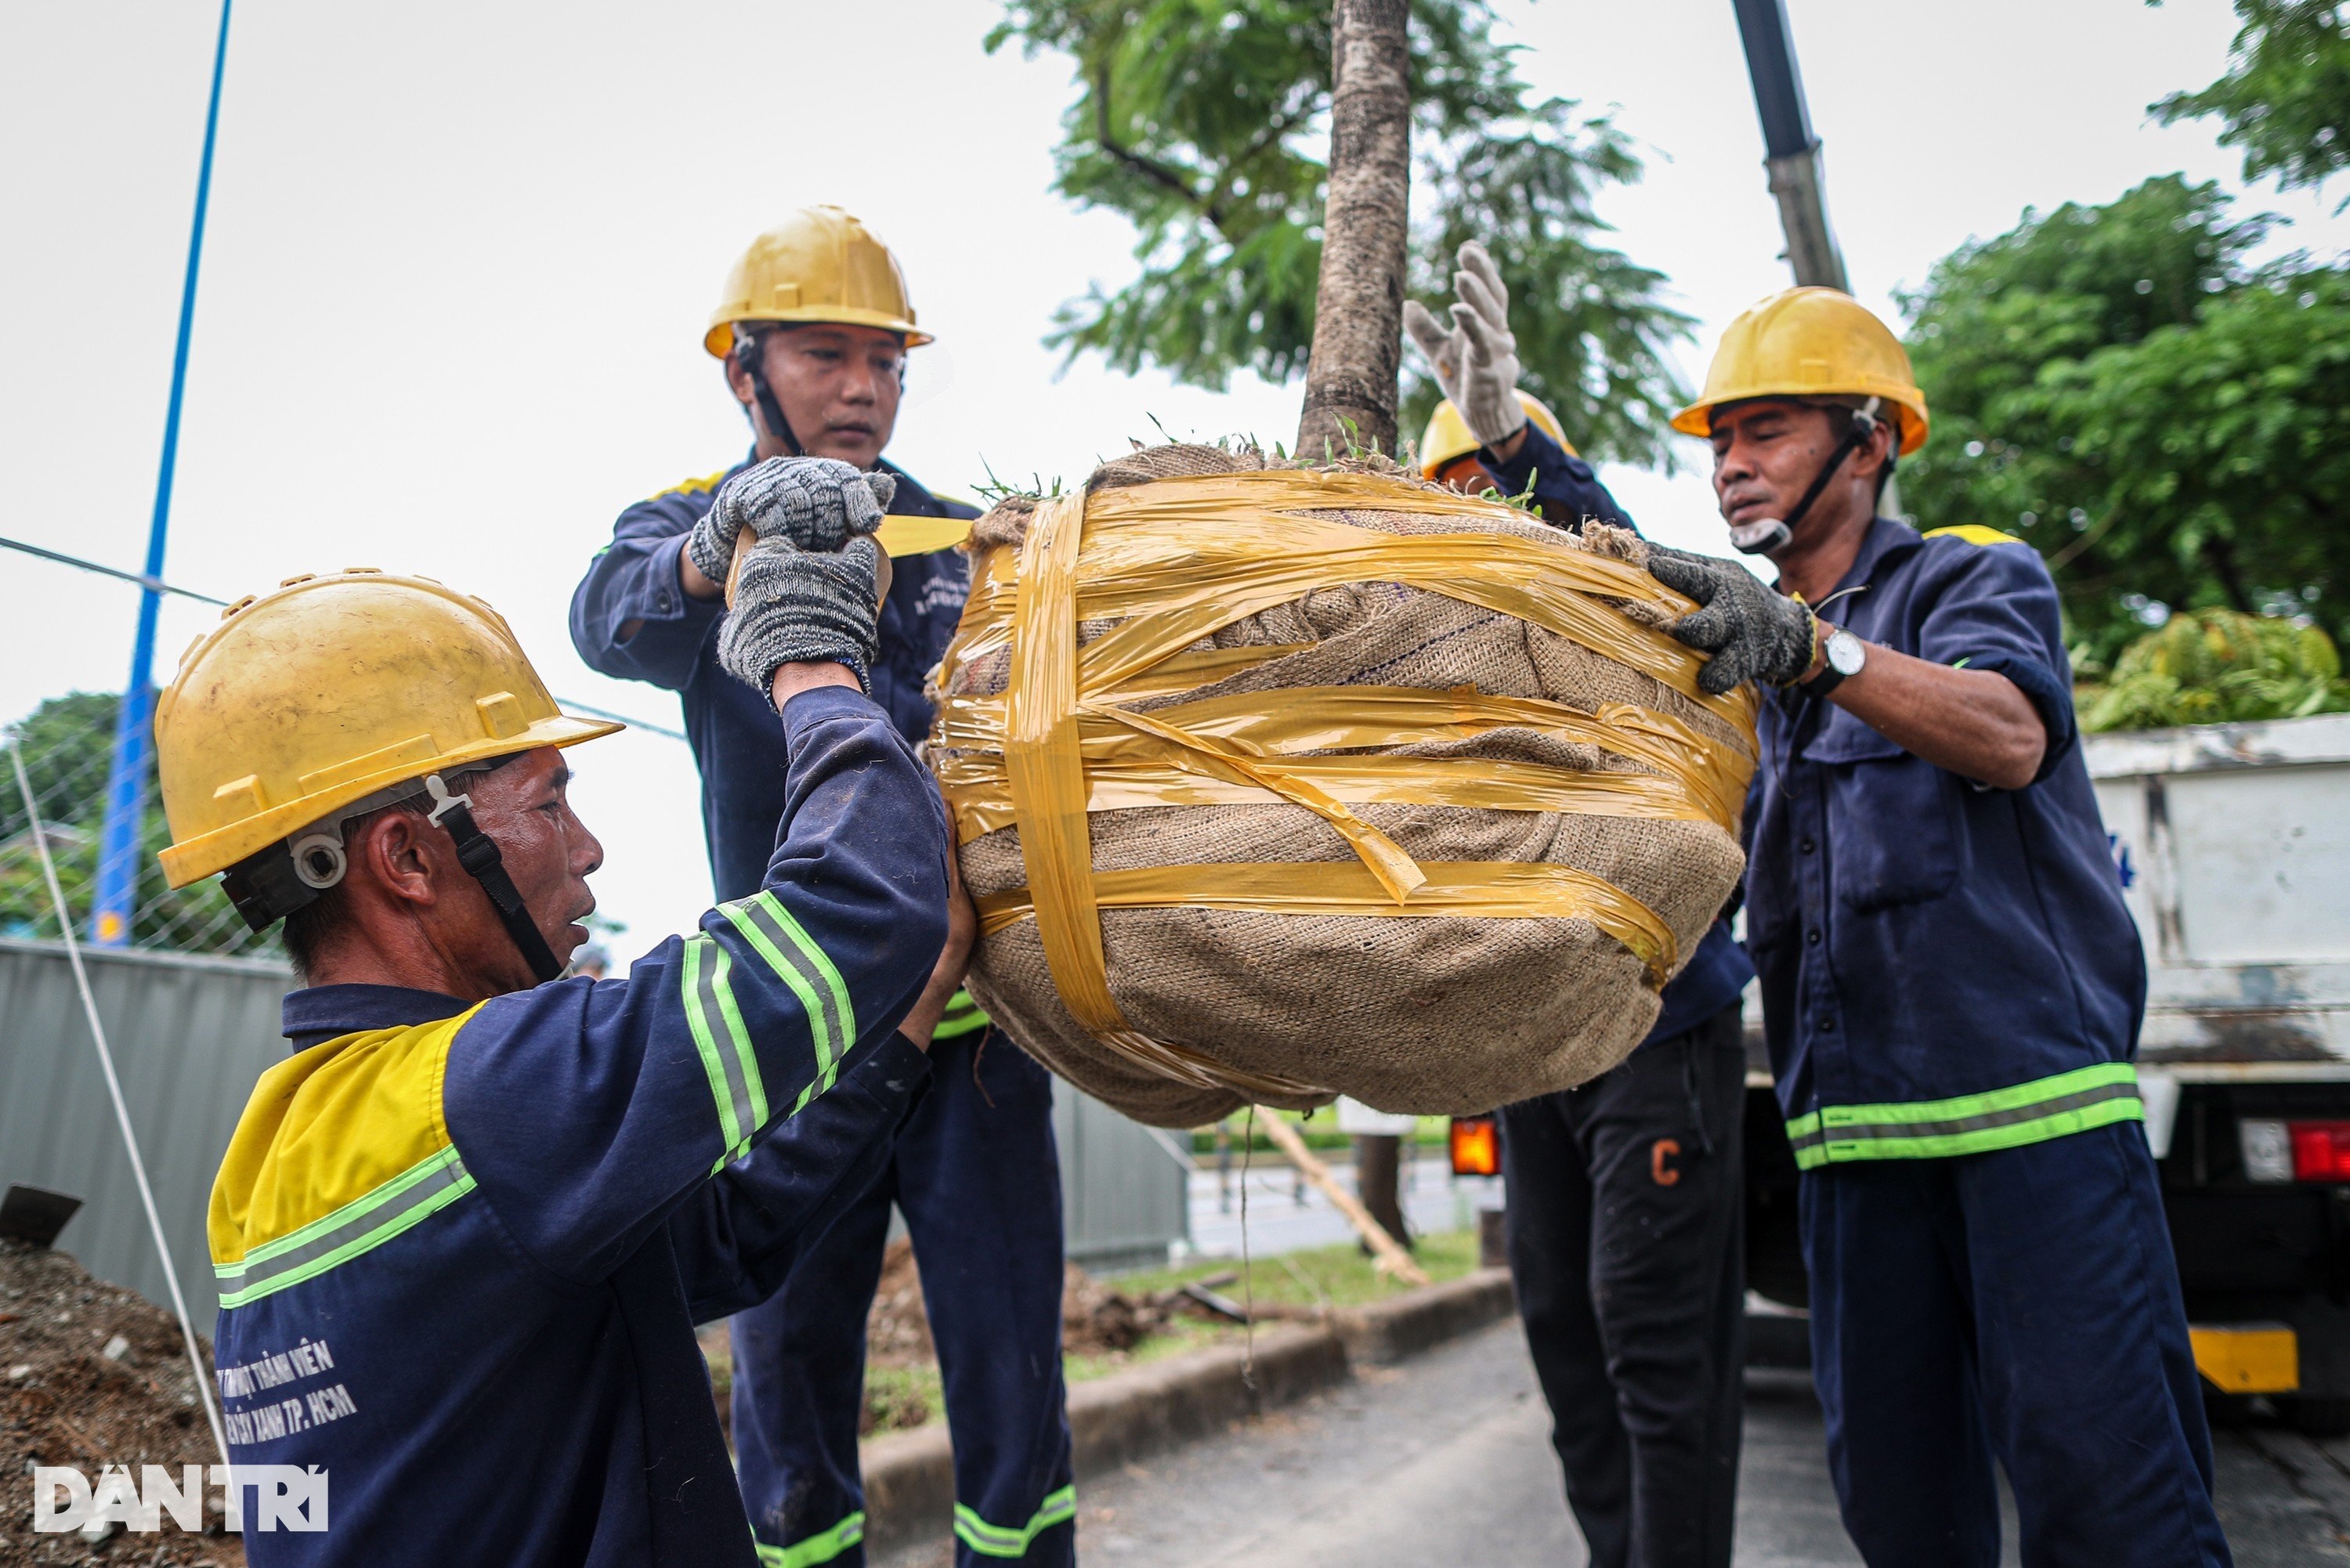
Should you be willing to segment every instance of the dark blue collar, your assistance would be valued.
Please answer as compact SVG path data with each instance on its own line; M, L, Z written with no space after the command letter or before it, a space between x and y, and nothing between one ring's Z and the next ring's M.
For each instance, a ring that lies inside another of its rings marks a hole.
M373 984L349 983L312 987L289 992L282 1001L282 1033L298 1052L341 1036L364 1031L417 1025L453 1017L473 1004L461 999L424 990Z
M1892 559L1904 556L1922 544L1922 535L1903 522L1877 515L1873 520L1851 566L1836 587L1836 593L1871 582L1878 568ZM1841 618L1829 611L1831 618L1841 624Z

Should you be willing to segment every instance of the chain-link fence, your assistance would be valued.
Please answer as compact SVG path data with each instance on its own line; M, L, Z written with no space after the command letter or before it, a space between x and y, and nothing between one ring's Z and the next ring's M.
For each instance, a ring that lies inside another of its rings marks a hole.
M121 698L114 693L77 693L48 701L7 731L22 750L43 832L78 935L88 937L96 887L115 728ZM132 946L197 953L274 956L279 951L274 935L252 932L212 877L178 892L168 888L155 856L169 841L150 747L130 940ZM0 753L0 936L55 940L60 935L57 915L44 879L32 827L12 766Z

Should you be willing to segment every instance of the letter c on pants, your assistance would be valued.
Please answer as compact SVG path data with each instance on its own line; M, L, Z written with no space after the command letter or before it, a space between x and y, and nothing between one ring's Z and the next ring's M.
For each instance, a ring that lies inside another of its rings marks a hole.
M1651 1147L1651 1176L1656 1185L1668 1187L1678 1183L1681 1173L1667 1162L1680 1153L1681 1146L1676 1138L1658 1138Z

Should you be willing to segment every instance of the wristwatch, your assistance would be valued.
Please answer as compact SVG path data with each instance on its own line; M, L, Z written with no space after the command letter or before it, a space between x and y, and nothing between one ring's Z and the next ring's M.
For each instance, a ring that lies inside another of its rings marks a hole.
M1796 691L1806 698L1825 698L1846 679L1859 672L1865 665L1866 644L1846 629L1836 628L1829 634L1824 647L1825 667L1819 674L1795 687Z

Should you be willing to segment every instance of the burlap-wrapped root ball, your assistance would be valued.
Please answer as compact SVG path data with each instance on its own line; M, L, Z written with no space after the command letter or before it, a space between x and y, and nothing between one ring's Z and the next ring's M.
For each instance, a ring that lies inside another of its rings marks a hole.
M1621 1061L1652 1026L1661 983L1688 961L1742 872L1736 820L1753 759L1752 696L1701 697L1697 658L1655 628L1690 607L1641 571L1639 540L1595 527L1587 543L1499 502L1455 495L1377 461L1309 470L1270 467L1255 450L1170 445L1104 466L1078 496L1008 499L974 525L972 598L932 691L941 713L928 750L956 815L962 875L983 914L970 990L1021 1044L1080 1088L1144 1122L1197 1127L1253 1101L1304 1108L1340 1093L1396 1113L1466 1114L1583 1082Z

